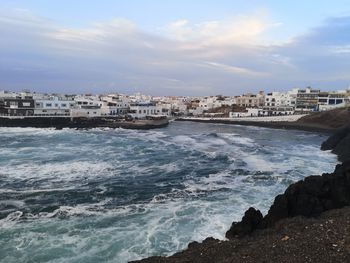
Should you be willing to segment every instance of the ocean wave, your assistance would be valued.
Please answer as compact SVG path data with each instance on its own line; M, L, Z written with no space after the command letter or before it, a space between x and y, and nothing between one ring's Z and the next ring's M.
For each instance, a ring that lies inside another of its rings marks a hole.
M0 128L0 135L4 135L0 141L0 207L2 207L0 223L0 253L5 262L38 261L65 262L88 261L123 262L153 255L169 255L186 247L189 242L202 240L208 236L224 239L224 235L232 222L241 218L243 212L250 206L255 206L265 213L276 195L284 191L287 185L310 175L332 170L337 161L336 156L329 152L320 152L319 145L324 138L310 133L228 125L179 123L173 122L166 129L145 131L117 129L69 130Z

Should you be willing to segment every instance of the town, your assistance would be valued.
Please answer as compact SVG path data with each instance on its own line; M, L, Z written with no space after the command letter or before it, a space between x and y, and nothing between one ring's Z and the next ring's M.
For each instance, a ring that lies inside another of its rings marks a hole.
M94 95L90 94L80 95L45 94L27 91L19 92L0 91L0 114L1 118L52 117L81 118L92 118L105 117L136 120L159 116L170 118L180 117L241 118L248 117L281 116L303 114L312 112L329 110L350 105L350 88L343 90L326 92L308 87L304 89L295 88L286 92L273 92L265 94L263 90L256 94L249 93L238 96L223 96L223 95L200 97L172 96L149 96L138 93L133 95L114 94L102 95Z

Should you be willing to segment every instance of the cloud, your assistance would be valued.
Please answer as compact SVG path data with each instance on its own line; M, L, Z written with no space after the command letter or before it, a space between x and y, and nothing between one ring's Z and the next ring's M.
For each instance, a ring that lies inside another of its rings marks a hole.
M223 70L230 73L245 75L253 77L266 77L271 75L268 73L255 71L245 68L227 65L219 63L213 62L205 62L204 65L206 65L212 68L216 69Z
M260 39L259 37L267 30L273 26L278 25L271 22L266 13L261 11L249 16L238 16L230 19L222 20L205 21L200 23L192 24L187 19L181 19L173 22L164 27L163 31L169 38L180 41L192 43L194 47L221 45L228 45L241 43L250 44Z
M105 92L116 91L128 93L139 91L155 94L183 95L238 94L248 91L283 89L288 89L296 85L317 85L327 88L339 88L350 83L348 71L350 67L349 37L350 23L349 17L344 17L328 19L324 24L301 35L293 37L290 41L276 45L273 40L266 39L265 33L278 25L283 30L283 24L271 20L266 12L259 12L249 15L214 21L207 21L195 24L186 19L178 20L163 27L160 33L150 33L142 31L137 25L128 20L119 18L106 22L95 23L88 27L82 29L63 27L51 20L37 16L24 9L0 14L0 33L2 37L0 44L0 89L31 89L41 91L82 92Z

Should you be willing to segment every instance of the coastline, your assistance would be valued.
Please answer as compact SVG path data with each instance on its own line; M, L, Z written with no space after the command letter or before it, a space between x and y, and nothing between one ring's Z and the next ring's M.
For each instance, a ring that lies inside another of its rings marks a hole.
M36 117L14 118L10 118L0 117L0 127L23 127L40 128L54 128L58 129L67 128L79 129L102 128L113 128L136 129L153 129L165 127L170 123L167 119L161 120L141 120L127 121L114 118L88 118L52 117Z
M278 129L282 129L301 130L310 132L314 132L330 134L334 132L337 129L325 125L312 123L286 122L282 121L280 122L270 122L248 121L229 120L225 119L221 120L215 119L207 119L209 120L201 119L193 119L179 118L174 121L187 121L191 122L210 123L225 124L234 125L251 126L267 128Z
M348 235L350 220L350 126L343 126L344 122L349 124L349 118L341 119L342 127L330 126L326 127L318 123L284 123L231 122L214 120L194 120L197 122L218 123L253 126L273 128L293 129L333 134L321 145L321 150L330 150L337 155L342 164L338 164L333 173L318 175L311 175L302 180L290 185L283 194L276 197L267 214L263 217L260 211L252 207L248 209L240 222L233 222L231 227L226 233L227 240L219 240L209 237L201 243L193 242L189 244L188 248L169 257L152 257L132 262L143 262L147 263L156 262L270 262L350 262L350 236ZM177 121L194 121L192 120L178 119ZM321 120L326 124L328 120Z

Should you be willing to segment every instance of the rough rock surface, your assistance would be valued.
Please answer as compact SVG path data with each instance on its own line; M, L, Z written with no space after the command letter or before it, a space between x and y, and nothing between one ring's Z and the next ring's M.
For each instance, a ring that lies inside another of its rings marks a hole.
M323 143L321 147L322 150L332 150L333 153L337 154L340 161L344 161L350 159L350 125L345 127L338 130ZM349 121L350 123L350 118Z
M229 231L228 230L225 237L229 239L235 237L240 237L251 233L260 226L261 223L263 219L263 217L262 213L254 208L250 207L245 213L244 217L243 217L241 222L233 222L233 223Z

